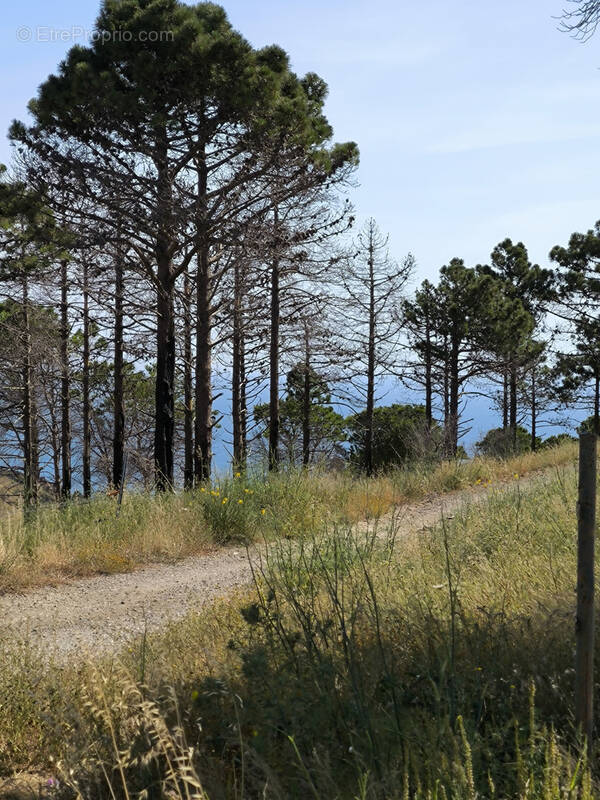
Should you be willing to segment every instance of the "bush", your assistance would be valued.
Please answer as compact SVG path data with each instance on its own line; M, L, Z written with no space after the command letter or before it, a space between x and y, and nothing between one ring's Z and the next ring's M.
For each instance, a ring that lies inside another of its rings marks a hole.
M552 435L542 442L542 448L549 448L558 447L567 443L577 441L576 437L573 436L567 433L561 433L556 435Z
M421 405L410 405L394 404L390 406L374 408L373 450L373 465L375 470L381 470L419 460L427 460L434 456L439 456L442 439L442 432L438 423L434 422L432 429L428 431L426 426L425 407ZM366 411L347 418L346 423L349 433L350 450L349 457L352 463L359 465L365 463Z
M578 428L578 433L585 432L590 432L597 431L598 425L595 416L591 415L582 422Z
M489 457L496 458L506 458L516 454L521 454L526 452L531 449L531 433L521 426L517 426L516 435L516 446L514 446L512 432L510 428L505 429L499 428L492 429L486 433L482 440L476 443L476 449L478 454ZM542 441L536 436L536 446L539 447Z

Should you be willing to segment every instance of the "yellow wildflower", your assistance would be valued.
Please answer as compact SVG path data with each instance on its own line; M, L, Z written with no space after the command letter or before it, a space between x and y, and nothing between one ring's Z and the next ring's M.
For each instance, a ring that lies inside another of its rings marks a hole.
M263 516L266 512L266 509L264 508L261 509L261 513Z
M222 505L224 505L228 502L228 498L226 496L222 501Z
M236 472L234 477L236 478L240 478L241 477L241 473L240 472Z
M239 499L238 502L238 504L243 504L243 500L241 499Z

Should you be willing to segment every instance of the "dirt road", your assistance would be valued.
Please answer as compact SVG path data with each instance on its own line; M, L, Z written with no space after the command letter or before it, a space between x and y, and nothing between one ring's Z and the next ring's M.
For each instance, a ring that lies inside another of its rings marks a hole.
M155 630L212 600L227 595L231 590L250 583L251 571L245 547L218 550L212 554L191 558L172 565L155 565L130 573L92 577L53 587L44 587L20 595L12 594L0 597L0 644L7 637L27 638L62 657L74 652L106 652L114 650L145 630ZM418 503L397 507L394 516L398 535L416 533L438 522L442 513L450 515L463 504L485 502L490 490L478 487L431 498ZM380 520L379 525L389 524L390 518Z

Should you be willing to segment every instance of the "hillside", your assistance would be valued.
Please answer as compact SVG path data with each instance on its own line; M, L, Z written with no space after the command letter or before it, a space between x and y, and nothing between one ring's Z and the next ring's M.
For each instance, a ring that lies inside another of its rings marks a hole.
M20 766L52 777L69 797L131 797L144 788L159 797L220 798L362 798L441 797L590 798L598 795L572 724L573 590L576 560L576 476L571 456L534 479L513 478L505 483L476 478L470 493L447 498L429 518L418 512L411 532L407 505L365 522L333 519L294 538L272 537L251 558L253 583L203 607L154 633L152 603L139 603L142 636L108 659L75 651L72 663L53 662L51 641L32 620L33 636L6 649L0 683L0 765L7 772ZM291 509L284 498L268 507L272 518L284 525Z

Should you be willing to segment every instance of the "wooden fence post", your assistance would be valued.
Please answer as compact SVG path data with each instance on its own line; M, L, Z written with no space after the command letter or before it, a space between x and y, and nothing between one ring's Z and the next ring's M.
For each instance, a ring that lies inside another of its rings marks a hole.
M587 741L588 749L591 753L593 729L594 646L594 585L595 579L594 558L596 494L596 444L597 438L595 433L585 432L580 435L578 504L577 509L578 527L576 646L575 711L576 721Z

